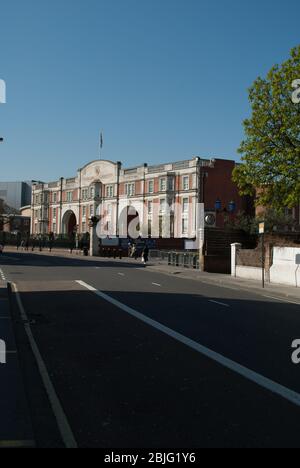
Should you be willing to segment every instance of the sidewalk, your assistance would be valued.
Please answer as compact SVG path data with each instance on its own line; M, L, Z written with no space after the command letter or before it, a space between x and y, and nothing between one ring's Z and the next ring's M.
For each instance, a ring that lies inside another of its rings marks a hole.
M27 403L19 363L11 315L10 310L6 283L0 281L0 339L6 343L6 364L0 364L0 381L1 385L0 390L0 412L1 416L0 427L0 448L27 448L35 446Z
M257 293L265 295L272 295L279 298L288 298L292 300L298 301L300 306L300 288L294 288L296 287L265 283L265 289L262 288L262 284L258 281L231 277L230 275L218 274L204 272L200 272L197 270L192 270L160 264L150 264L148 267L150 270L173 276L174 274L178 277L200 281L203 283L214 284L214 285L218 284L221 286L236 289L250 290Z
M229 288L246 290L265 295L270 295L282 299L288 299L292 301L300 302L300 288L289 286L266 283L264 290L259 281L244 279L234 278L229 275L203 272L196 270L179 267L170 266L165 263L154 262L150 260L147 269L154 272L179 277L185 279L198 281L209 284L218 285ZM66 258L81 259L85 261L98 262L117 262L121 265L124 263L141 266L140 259L136 260L129 258L118 259L97 257L83 257L82 253L74 251L71 255L68 250L58 249L54 249L50 254L48 250L39 251L35 250L34 254L43 255L51 255ZM16 248L6 248L5 253L16 252Z

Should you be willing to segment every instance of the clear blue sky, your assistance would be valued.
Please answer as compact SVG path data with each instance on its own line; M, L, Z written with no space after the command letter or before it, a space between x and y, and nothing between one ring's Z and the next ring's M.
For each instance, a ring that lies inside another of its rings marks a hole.
M31 179L54 180L61 176L72 176L78 168L98 156L99 129L104 129L103 159L122 160L128 166L149 162L156 163L182 159L197 155L204 157L238 158L236 150L243 136L242 120L249 114L247 89L258 75L264 75L272 65L286 59L291 48L300 43L300 0L242 0L56 0L8 0L0 3L0 77L7 82L7 104L0 106L0 134L7 139L0 147L1 168L0 180Z

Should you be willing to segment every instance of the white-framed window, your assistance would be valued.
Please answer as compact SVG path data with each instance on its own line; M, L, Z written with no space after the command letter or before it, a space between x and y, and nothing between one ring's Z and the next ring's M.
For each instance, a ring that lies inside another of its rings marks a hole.
M153 214L153 201L149 201L148 204L148 214L151 215Z
M57 224L55 223L53 223L52 227L52 231L55 235L57 232Z
M82 233L86 233L86 224L84 221L82 224Z
M90 216L93 217L95 213L94 209L94 205L91 205L90 208Z
M84 219L86 216L86 206L83 206L82 209L82 215Z
M154 193L154 180L150 180L148 183L148 193Z
M113 198L114 194L114 187L113 185L110 185L106 186L106 197L109 198Z
M188 217L187 219L186 217L182 219L182 235L187 235L188 233L189 222Z
M160 202L160 213L165 213L166 209L166 199L161 199Z
M54 192L53 195L53 203L57 203L57 192Z
M189 212L189 198L184 198L182 202L182 208L183 214L187 215Z
M184 176L183 179L183 184L182 182L183 190L187 191L188 190L189 190L190 181L189 176Z
M57 209L55 208L53 208L53 219L55 220L57 216Z
M170 191L174 191L175 187L175 179L173 177L169 177L168 182L168 190Z
M74 192L71 191L67 192L67 202L69 202L69 203L73 201L73 193Z
M135 195L135 183L128 183L126 184L125 185L125 191L127 196L130 197Z
M88 189L82 189L82 200L87 200L88 198Z
M96 188L92 187L90 189L90 198L93 198L91 199L95 198L95 189Z
M167 188L167 185L166 178L161 178L159 182L159 187L161 192L165 192Z

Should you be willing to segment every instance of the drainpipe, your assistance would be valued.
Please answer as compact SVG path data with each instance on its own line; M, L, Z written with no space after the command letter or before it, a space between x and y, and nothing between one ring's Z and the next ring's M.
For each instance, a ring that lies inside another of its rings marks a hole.
M120 175L122 163L121 162L117 162L117 200L116 219L116 236L119 237L119 213L120 195Z
M60 181L60 231L61 235L63 234L62 225L62 212L63 202L62 198L63 194L63 178L61 178Z

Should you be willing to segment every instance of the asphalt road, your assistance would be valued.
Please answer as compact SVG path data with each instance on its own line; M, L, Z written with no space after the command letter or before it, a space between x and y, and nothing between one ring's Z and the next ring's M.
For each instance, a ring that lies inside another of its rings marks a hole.
M300 336L300 305L264 297L259 294L210 285L149 271L138 264L71 259L39 254L11 253L0 257L0 269L7 279L16 283L33 335L59 402L61 411L79 447L175 447L300 447L300 367L291 362L291 342ZM14 303L15 331L37 446L61 446L63 441L39 373L20 319L19 305ZM212 354L209 358L205 353L207 349L218 354L225 363L230 360L230 369ZM279 384L285 388L275 394ZM271 383L267 390L264 379ZM96 294L88 288L101 292Z

